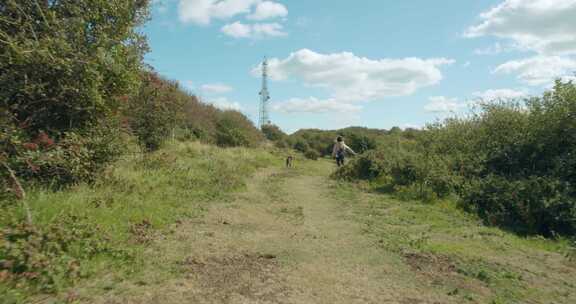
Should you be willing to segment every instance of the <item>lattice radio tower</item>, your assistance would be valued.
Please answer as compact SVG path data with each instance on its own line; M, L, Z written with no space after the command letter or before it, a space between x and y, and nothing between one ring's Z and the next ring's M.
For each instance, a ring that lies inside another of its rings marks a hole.
M271 122L269 117L268 106L270 99L267 82L268 74L267 68L268 68L267 58L264 58L262 65L262 87L259 93L260 97L260 102L259 125L259 129L266 125L270 124Z

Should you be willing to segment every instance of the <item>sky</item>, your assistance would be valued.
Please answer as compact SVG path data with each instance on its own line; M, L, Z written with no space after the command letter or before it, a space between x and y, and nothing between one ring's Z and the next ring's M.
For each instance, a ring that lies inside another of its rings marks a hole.
M153 0L152 17L142 30L147 35L151 49L145 60L161 75L179 81L184 88L220 108L239 110L257 123L262 59L267 56L269 65L270 121L290 133L302 128L336 129L352 126L389 129L394 126L419 128L443 118L467 112L477 102L514 98L519 99L540 94L551 87L557 78L568 80L575 79L576 63L576 0L438 0L434 1L396 0Z

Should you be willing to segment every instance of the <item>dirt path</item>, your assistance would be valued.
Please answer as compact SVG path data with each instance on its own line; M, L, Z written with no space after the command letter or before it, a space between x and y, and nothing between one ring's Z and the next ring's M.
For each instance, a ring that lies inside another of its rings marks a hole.
M126 286L120 294L108 295L95 301L99 303L452 303L452 299L420 283L398 256L383 251L362 234L361 225L347 218L348 210L331 195L327 176L331 169L330 164L321 163L316 170L297 171L281 170L269 170L258 174L250 184L248 190L237 195L235 199L228 203L216 204L202 221L182 224L169 239L160 241L152 250L164 258L158 267L172 265L179 279L159 279L155 282L141 282L140 286Z

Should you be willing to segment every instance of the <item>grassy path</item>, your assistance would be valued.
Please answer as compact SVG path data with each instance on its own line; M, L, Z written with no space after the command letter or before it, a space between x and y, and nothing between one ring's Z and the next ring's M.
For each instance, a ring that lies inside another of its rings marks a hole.
M364 193L354 189L337 189L328 177L333 165L322 161L294 170L270 169L259 172L249 184L248 189L226 202L214 203L203 219L181 223L171 234L156 241L149 250L144 272L135 280L111 287L102 295L85 298L87 302L112 304L129 303L428 303L573 303L576 295L570 278L576 272L574 266L565 264L560 254L519 243L513 245L513 252L522 255L516 264L505 249L500 256L492 252L491 241L475 240L470 244L477 255L475 244L486 243L484 259L472 258L465 252L458 255L443 254L441 250L452 244L460 231L467 235L475 228L480 236L485 231L476 223L457 213L452 214L417 203L413 204L389 201L383 196ZM560 273L538 282L539 272L551 269ZM424 238L401 238L406 235L422 235L422 229L430 234ZM543 265L519 265L536 258ZM531 287L546 282L541 291ZM511 241L513 237L503 236L499 241Z
M385 254L368 238L362 235L360 223L348 218L338 201L334 199L328 178L332 165L323 161L314 166L299 170L269 170L258 173L246 191L237 195L231 202L215 204L202 220L182 224L173 235L156 243L149 252L158 259L137 282L117 286L110 292L91 301L97 303L451 303L450 298L420 284L398 256ZM162 275L166 269L177 276Z

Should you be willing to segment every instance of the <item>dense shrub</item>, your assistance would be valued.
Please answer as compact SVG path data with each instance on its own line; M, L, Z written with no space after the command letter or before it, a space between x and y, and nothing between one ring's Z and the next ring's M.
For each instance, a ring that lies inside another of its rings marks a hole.
M450 177L445 162L442 158L429 155L413 153L395 150L389 147L371 151L363 154L352 160L348 165L341 168L334 173L336 177L348 179L358 179L370 181L375 189L385 192L392 192L402 189L405 198L418 198L429 200L433 198L444 197L448 196L451 191ZM406 192L412 192L409 196Z
M86 0L70 1L27 1L7 0L1 5L0 34L3 38L0 47L0 94L3 106L11 112L14 123L34 137L40 129L52 135L71 130L85 127L100 120L119 106L119 97L131 91L137 84L142 54L146 49L143 38L135 29L147 18L147 1L133 0L90 1Z
M197 139L203 142L215 144L216 139L216 127L218 114L222 111L209 104L202 103L194 96L186 94L188 99L185 104L184 113L184 127Z
M540 97L534 97L524 101L482 103L480 110L462 118L452 118L430 126L424 131L411 132L410 136L396 137L396 143L382 146L375 151L366 153L339 170L335 175L341 178L369 180L375 187L400 193L406 197L434 198L447 196L451 193L458 194L462 207L481 216L487 223L505 226L522 233L537 233L549 236L557 234L576 235L576 153L576 86L572 83L557 82L554 88ZM387 137L392 138L401 131L397 130ZM406 195L418 192L422 195Z
M356 153L363 153L367 151L372 150L377 148L377 142L375 138L362 134L355 133L351 133L345 136L347 145L351 147Z
M145 72L142 75L142 84L138 93L133 96L129 103L126 114L131 130L138 140L141 146L147 151L152 151L157 150L181 122L186 100L179 93L178 83L165 80L153 73Z
M281 141L285 139L287 135L277 126L272 124L266 124L261 127L262 131L262 132L267 139L271 141Z
M313 160L317 160L320 156L320 155L317 151L313 150L307 150L304 154L304 156L308 159Z
M309 145L306 141L302 140L295 140L297 141L293 144L293 148L298 151L304 153L310 150L310 146Z
M56 184L67 184L82 180L90 180L103 164L116 157L116 145L105 147L119 137L109 130L126 96L138 87L142 57L146 49L145 38L135 30L148 18L148 1L135 0L89 1L25 1L7 0L0 4L0 75L0 151L4 160L16 173L18 177L46 180Z
M472 180L466 187L462 195L462 203L464 208L478 214L490 224L496 224L511 227L520 232L527 233L537 232L549 236L559 233L570 235L576 234L574 222L576 215L576 200L569 195L571 190L568 184L550 177L531 176L526 178L512 180L496 175L490 175L480 179Z
M238 146L253 147L255 146L263 139L262 134L244 115L239 112L230 110L219 113L216 125L216 145L223 147L234 147Z
M329 131L313 129L306 129L300 130L288 136L287 143L293 148L299 151L304 152L310 149L317 151L322 156L331 155L334 143L337 136L344 136L346 144L358 153L363 153L367 151L372 150L387 143L389 132L385 130L371 129L359 127L350 127L344 129ZM399 136L402 136L402 131L400 130Z
M250 147L257 145L263 138L262 134L245 115L236 111L218 109L209 104L205 104L195 96L180 88L177 82L167 80L151 72L142 72L142 85L138 93L133 96L125 110L124 115L132 133L137 137L140 144L147 151L157 150L170 137L181 140L197 140L225 147L245 146Z
M123 145L118 134L118 128L111 124L101 124L85 131L69 132L63 133L58 141L55 140L42 131L37 137L30 141L20 140L26 136L16 130L5 132L2 141L5 151L10 151L11 157L5 159L6 164L17 173L20 178L42 182L57 187L73 184L82 181L91 181L107 163L115 159L120 155Z
M87 217L64 215L57 218L47 226L41 227L35 227L19 223L12 223L3 228L0 232L0 275L4 284L8 283L19 288L26 288L34 291L51 292L58 290L70 284L87 274L87 270L78 260L89 259L101 254L112 255L118 258L132 258L129 254L113 247L105 233L96 225L90 222Z

